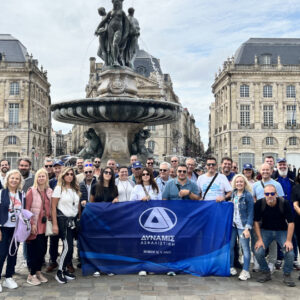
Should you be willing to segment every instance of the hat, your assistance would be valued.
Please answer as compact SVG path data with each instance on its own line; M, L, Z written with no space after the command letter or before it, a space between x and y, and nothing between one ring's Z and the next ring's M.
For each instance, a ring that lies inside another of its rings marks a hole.
M243 170L247 169L252 170L253 170L253 168L252 164L249 164L247 163L243 165Z
M53 166L58 166L56 165L63 166L64 166L64 163L60 160L56 160L55 162L54 160Z
M132 166L133 169L140 168L144 167L143 166L141 162L139 161L137 161L133 163Z
M285 158L278 158L277 161L277 163L286 162L287 162Z

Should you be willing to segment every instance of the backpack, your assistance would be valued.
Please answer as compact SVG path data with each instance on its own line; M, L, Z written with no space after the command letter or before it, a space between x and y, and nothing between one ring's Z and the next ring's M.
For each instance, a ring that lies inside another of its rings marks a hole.
M12 256L16 255L18 247L17 248L17 243L20 242L24 242L27 240L31 233L31 225L30 220L33 214L31 211L25 209L21 209L21 211L16 221L16 224L14 232L9 248L9 255ZM11 253L13 244L14 246L15 244L15 249L14 253ZM21 199L22 205L23 207L23 194Z

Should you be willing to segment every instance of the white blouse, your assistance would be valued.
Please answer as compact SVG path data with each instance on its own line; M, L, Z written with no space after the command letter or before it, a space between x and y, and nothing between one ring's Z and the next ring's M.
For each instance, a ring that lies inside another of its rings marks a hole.
M131 194L131 198L129 199L132 201L134 201L143 200L141 199L147 196L144 190L142 185L139 184L135 186ZM153 190L151 185L147 185L149 186L144 186L147 192L150 197L150 200L162 200L162 195L160 191L157 194L157 192Z

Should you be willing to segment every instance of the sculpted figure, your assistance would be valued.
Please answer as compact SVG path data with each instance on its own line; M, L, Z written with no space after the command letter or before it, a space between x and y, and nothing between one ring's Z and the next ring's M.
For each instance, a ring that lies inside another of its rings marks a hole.
M138 39L140 35L140 28L138 20L134 17L134 12L135 12L134 8L129 8L128 11L128 19L130 24L130 28L129 35L126 48L125 57L126 65L133 69L133 63L136 56L138 45Z
M146 148L145 143L146 140L151 136L150 131L151 130L140 130L135 136L131 149L132 155L135 154L141 155L147 157L147 155L152 153L152 151L151 150Z
M107 38L106 53L108 57L108 65L118 66L125 65L124 56L124 51L126 46L129 33L129 21L126 15L123 10L123 0L112 0L113 5L113 9L109 12L99 24L98 28L104 28L107 24Z
M100 58L104 61L105 65L109 65L109 63L106 49L107 47L107 24L104 24L104 26L99 26L102 24L100 23L97 28L94 35L99 36L99 46L97 54ZM102 17L102 22L106 15L107 15L104 7L100 7L98 10L99 15Z
M78 155L79 157L83 157L84 159L88 159L92 157L101 157L103 153L103 149L102 144L100 139L93 128L89 128L89 130L84 133L84 135L87 140L87 142L85 148L80 151Z

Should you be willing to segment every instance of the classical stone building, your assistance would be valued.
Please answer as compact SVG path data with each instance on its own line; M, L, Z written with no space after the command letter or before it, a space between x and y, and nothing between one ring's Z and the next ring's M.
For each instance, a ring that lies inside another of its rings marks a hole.
M215 99L210 108L210 147L220 163L221 158L228 155L238 162L240 167L245 163L251 163L258 168L266 155L271 155L275 157L286 157L289 164L300 167L300 68L300 39L251 38L241 46L233 57L224 62L223 67L216 76L212 89Z
M51 102L50 93L50 85L47 79L47 71L43 70L43 67L38 68L38 61L28 54L27 50L20 41L8 34L0 34L0 139L1 143L0 152L0 157L6 157L11 163L13 168L16 167L16 161L19 156L27 156L33 159L33 167L36 169L42 166L44 157L51 152L51 121L50 106Z
M199 129L196 127L193 115L188 112L188 109L184 109L182 113L181 118L178 122L171 124L145 127L150 130L151 136L146 142L146 147L151 148L157 161L170 160L171 156L176 155L184 157L189 156L198 157L202 155L203 151L203 145L201 141ZM137 97L145 99L155 99L180 103L179 99L176 95L173 89L173 85L169 74L163 74L161 69L159 60L143 50L138 50L134 65L138 89ZM90 77L89 82L86 88L86 97L97 97L97 89L99 82L99 74L103 66L102 63L96 63L96 58L90 58ZM72 138L73 152L77 153L83 148L84 142L84 133L87 129L87 127L75 125L72 131Z

